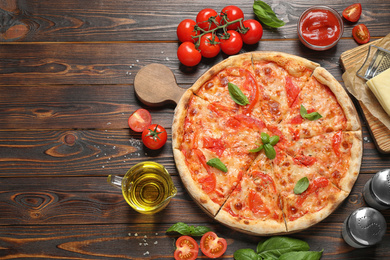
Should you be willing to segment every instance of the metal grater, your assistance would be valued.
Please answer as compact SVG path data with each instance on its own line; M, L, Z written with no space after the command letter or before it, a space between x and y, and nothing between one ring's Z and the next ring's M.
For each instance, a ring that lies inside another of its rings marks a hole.
M390 51L374 45L370 45L366 58L363 64L359 70L357 72L357 76L366 80L369 80L374 77L378 75L384 71L390 68Z

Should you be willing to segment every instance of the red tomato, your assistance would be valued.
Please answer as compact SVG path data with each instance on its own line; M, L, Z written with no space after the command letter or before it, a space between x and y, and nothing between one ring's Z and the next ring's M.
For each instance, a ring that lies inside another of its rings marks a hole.
M205 8L198 13L196 18L196 22L200 28L205 29L203 30L208 30L216 28L219 24L221 19L218 15L216 11L210 8Z
M244 43L249 44L254 44L258 42L262 37L263 33L263 29L261 25L258 21L253 19L248 19L250 20L246 20L243 22L243 26L246 28L248 28L248 30L245 34L241 34L242 39Z
M219 42L220 42L219 38L215 35L211 33L207 33L201 37L199 48L200 52L202 56L208 58L212 58L218 55L220 51L220 46Z
M199 249L198 245L196 242L192 237L188 236L180 236L176 241L176 249L174 253L174 258L177 260L194 260L197 258Z
M142 109L142 108L137 110L131 115L130 116L128 120L128 124L131 129L136 132L143 132L151 123L152 119L150 114L146 109Z
M194 27L196 24L196 22L190 19L186 19L179 23L179 24L177 28L177 36L180 42L195 42L195 40L191 37L197 35L197 33Z
M342 13L343 17L347 20L351 22L357 22L361 16L362 8L360 3L357 3L353 4L344 9L344 10Z
M270 211L263 202L261 195L254 190L251 190L248 197L248 202L250 210L256 215L261 216L265 216L271 213L270 212Z
M202 56L200 52L196 49L194 43L190 42L183 42L179 47L177 51L177 55L180 62L185 65L190 67L195 66L201 61Z
M202 189L202 190L208 194L215 190L216 184L216 178L215 174L212 173L207 176L208 177L204 177L200 179L199 180L200 185L201 183Z
M244 14L242 10L238 7L233 5L231 5L223 8L221 12L220 17L224 17L225 16L228 22L234 21L240 19L241 17L242 21L241 19L242 22L244 18ZM228 30L235 30L240 27L240 22L236 22L236 23L231 24L228 26L227 27ZM222 24L226 23L224 22L226 21L221 21Z
M225 239L223 238L218 237L214 232L211 231L206 233L202 236L200 243L201 250L207 257L212 258L217 258L223 255L225 252L227 248L227 243Z
M142 140L145 146L151 149L155 150L160 148L166 143L167 139L167 133L165 129L161 126L157 124L153 124L149 126L142 132Z
M370 34L368 28L363 24L359 24L354 27L352 31L353 36L356 42L360 44L364 44L368 42L369 42L370 38Z
M242 39L240 35L237 31L232 30L228 30L227 33L229 35L224 34L224 36L220 39L221 43L221 49L225 54L229 55L233 55L238 53L241 49L243 45L243 43ZM224 39L224 37L228 37L228 39Z

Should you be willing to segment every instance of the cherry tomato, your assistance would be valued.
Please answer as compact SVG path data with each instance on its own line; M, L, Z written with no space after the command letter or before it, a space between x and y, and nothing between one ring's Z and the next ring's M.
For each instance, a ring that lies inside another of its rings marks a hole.
M181 63L185 65L190 67L195 66L201 61L202 56L200 52L196 49L194 43L190 42L183 42L179 47L177 51L177 56Z
M221 19L220 17L214 9L209 8L205 8L198 13L196 18L196 22L200 28L205 29L203 30L208 30L216 28L219 24Z
M370 38L370 34L368 28L363 24L359 24L354 27L352 31L353 37L357 43L361 44L365 44L365 43L369 42Z
M208 58L212 58L218 55L220 51L220 46L219 42L220 42L219 38L215 35L211 33L207 33L201 37L199 48L200 52L202 56Z
M145 146L151 149L155 150L160 148L166 143L167 139L167 133L164 127L161 126L157 124L153 124L149 126L142 132L142 140Z
M225 35L220 39L221 43L221 49L225 54L232 55L237 54L241 49L243 45L243 41L242 38L238 32L233 30L228 30L227 32L228 36L229 34L228 39L224 39Z
M227 243L225 239L223 238L218 237L214 232L211 231L206 233L202 236L200 243L201 250L207 257L212 258L217 258L223 255L225 252L227 248Z
M231 5L223 8L220 15L221 17L226 16L227 21L229 22L242 18L242 20L241 20L242 22L244 18L244 14L243 12L239 7L232 5ZM240 27L240 22L237 22L227 26L228 31L229 30L235 30ZM226 22L222 21L220 22L224 23Z
M242 39L244 43L249 44L253 44L257 43L261 39L263 34L263 30L262 26L258 21L253 19L248 19L250 20L246 20L243 22L243 26L246 28L248 28L248 30L245 34L241 34Z
M130 116L128 120L128 124L131 129L136 132L142 132L150 125L152 120L151 115L146 109L142 109L142 108L137 110L131 115Z
M360 3L357 3L353 4L344 9L344 10L342 13L343 17L347 20L351 22L357 22L361 16L362 8Z
M177 260L194 260L197 258L199 249L198 245L196 242L192 237L188 236L180 236L176 241L176 249L174 253L174 258Z
M191 37L197 35L197 33L194 27L196 24L196 22L190 19L186 19L182 21L181 21L178 26L177 29L177 36L180 42L195 42L195 40Z

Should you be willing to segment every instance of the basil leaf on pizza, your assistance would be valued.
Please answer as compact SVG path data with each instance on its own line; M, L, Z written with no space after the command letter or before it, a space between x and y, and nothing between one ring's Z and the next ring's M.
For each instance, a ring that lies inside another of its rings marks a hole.
M249 152L254 153L261 151L264 147L264 145L261 145L257 147L257 148L249 150Z
M228 90L230 95L234 102L242 106L249 104L249 100L248 99L243 93L240 89L239 87L238 87L234 84L229 82L228 85Z
M298 195L302 193L307 190L307 189L309 186L309 181L307 177L304 177L300 179L296 184L294 188L294 194Z
M207 165L211 166L220 170L226 173L228 170L224 163L218 158L212 158L214 159L210 159L207 163Z
M262 132L261 135L261 139L263 143L264 144L268 144L270 140L270 136L266 133Z
M276 152L272 145L268 143L263 145L265 146L264 147L265 153L267 157L267 158L272 159L274 159L276 156Z
M273 146L274 146L278 143L280 138L278 138L280 137L276 135L271 137L270 136L269 143Z
M307 110L306 109L302 104L300 108L300 113L302 117L303 118L307 119L311 121L317 120L321 118L322 118L322 114L321 116L318 112L313 112L308 114Z

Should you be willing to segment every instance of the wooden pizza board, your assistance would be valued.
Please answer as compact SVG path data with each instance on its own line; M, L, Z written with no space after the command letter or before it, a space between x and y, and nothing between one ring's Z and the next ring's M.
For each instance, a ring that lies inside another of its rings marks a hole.
M383 123L373 116L363 103L359 100L359 105L367 123L375 144L378 150L382 153L390 153L390 131ZM345 71L355 66L357 61L366 56L369 46L376 43L381 40L377 40L367 44L359 46L353 49L346 51L340 55L340 63Z

